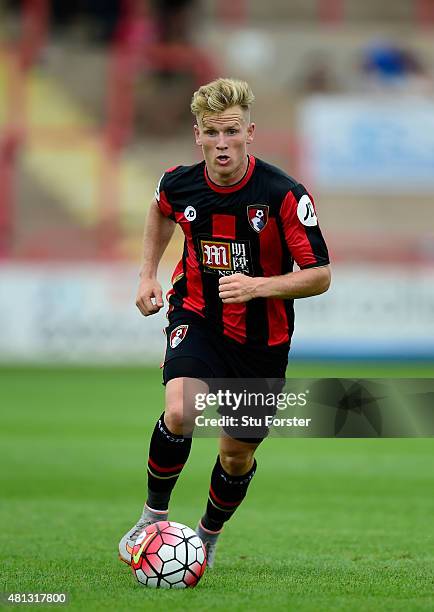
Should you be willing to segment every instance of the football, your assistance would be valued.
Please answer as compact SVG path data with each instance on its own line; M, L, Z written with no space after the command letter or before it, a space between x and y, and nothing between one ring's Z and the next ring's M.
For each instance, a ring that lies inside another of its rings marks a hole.
M180 523L169 521L161 521L151 525L142 531L136 541L132 553L131 568L139 583L145 586L156 588L182 588L195 587L198 583L205 570L206 564L206 555L204 546L201 540L191 528Z

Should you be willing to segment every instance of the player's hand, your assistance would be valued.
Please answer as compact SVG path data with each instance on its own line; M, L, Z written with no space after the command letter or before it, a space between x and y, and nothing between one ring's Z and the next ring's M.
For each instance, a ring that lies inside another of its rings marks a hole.
M224 276L219 279L219 296L222 300L223 303L243 303L249 301L255 297L256 279L237 272L235 275Z
M164 305L162 294L162 287L156 279L147 279L145 278L140 281L136 299L136 305L140 311L144 316L148 316L157 313Z

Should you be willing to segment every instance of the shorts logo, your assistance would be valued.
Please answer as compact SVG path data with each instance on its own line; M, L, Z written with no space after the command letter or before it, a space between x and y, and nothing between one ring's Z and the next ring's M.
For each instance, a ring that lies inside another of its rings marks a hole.
M248 220L252 228L258 233L262 231L266 226L268 221L269 213L269 206L264 204L256 204L252 205L247 205L247 212Z
M169 342L171 348L176 348L182 341L185 337L187 333L189 325L179 325L170 333Z
M317 218L313 204L308 195L304 194L299 200L297 210L297 214L298 218L303 225L308 226L317 226L318 222Z
M195 220L197 216L197 214L196 209L192 206L190 205L186 207L184 211L184 216L186 220L190 222Z
M232 241L199 239L199 243L201 255L201 262L205 271L217 273L221 275L226 275L238 272L250 275L252 274L250 251L248 241Z

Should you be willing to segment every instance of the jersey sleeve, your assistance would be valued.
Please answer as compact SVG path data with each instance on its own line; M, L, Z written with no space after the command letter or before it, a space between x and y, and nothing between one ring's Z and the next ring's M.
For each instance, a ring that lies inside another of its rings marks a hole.
M163 215L175 221L175 217L173 207L170 201L170 192L168 176L176 167L174 167L166 171L161 177L157 185L155 192L155 199L160 210Z
M323 266L329 264L329 257L327 247L319 226L315 206L312 198L303 185L299 184L285 194L280 210L280 218L287 246L296 262L301 269Z

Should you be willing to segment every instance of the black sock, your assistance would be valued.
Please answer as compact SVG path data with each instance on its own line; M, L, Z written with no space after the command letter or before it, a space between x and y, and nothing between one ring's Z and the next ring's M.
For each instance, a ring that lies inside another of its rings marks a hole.
M230 476L221 466L219 457L218 457L211 476L211 482L208 501L206 511L201 521L204 528L213 531L218 531L222 528L224 523L231 517L246 495L248 487L255 473L257 464L255 459L252 467L246 474L238 476Z
M188 458L191 449L192 439L170 432L164 422L164 412L156 423L151 439L148 462L148 492L147 505L154 510L167 510L171 493L184 466Z

